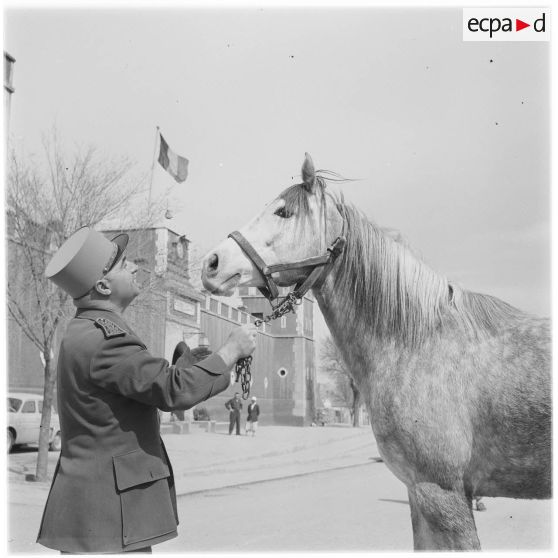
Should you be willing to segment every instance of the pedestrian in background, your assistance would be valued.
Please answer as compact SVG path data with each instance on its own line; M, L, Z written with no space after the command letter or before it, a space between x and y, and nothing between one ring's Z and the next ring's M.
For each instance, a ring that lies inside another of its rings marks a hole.
M229 426L229 435L231 435L236 424L236 435L240 435L240 419L241 415L242 403L238 392L236 392L233 398L229 400L225 403L225 407L230 411L229 418L230 421Z
M257 397L253 396L247 410L248 410L248 414L246 424L246 435L248 435L249 430L252 434L252 436L255 436L257 429L258 423L258 419L260 412L259 407L257 403Z
M223 391L233 383L235 376L231 369L237 360L252 353L255 347L256 328L248 325L235 328L223 346L214 354L195 364L179 357L173 367L164 359L153 356L125 321L122 313L141 291L134 278L138 267L126 261L127 235L119 235L111 241L100 233L88 228L82 228L72 235L54 255L46 270L47 277L71 296L77 309L76 315L70 322L61 343L57 366L58 410L61 424L62 446L37 538L40 544L67 554L108 554L127 552L151 552L151 546L177 536L178 518L175 485L171 466L160 435L158 409L168 412L187 409Z

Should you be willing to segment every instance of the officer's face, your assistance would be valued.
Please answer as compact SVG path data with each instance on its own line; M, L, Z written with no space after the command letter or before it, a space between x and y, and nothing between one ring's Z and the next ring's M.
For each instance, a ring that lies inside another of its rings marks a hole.
M104 277L111 291L110 299L119 306L126 307L136 298L140 291L139 287L136 282L136 274L139 267L132 262L127 261L125 255L108 274Z

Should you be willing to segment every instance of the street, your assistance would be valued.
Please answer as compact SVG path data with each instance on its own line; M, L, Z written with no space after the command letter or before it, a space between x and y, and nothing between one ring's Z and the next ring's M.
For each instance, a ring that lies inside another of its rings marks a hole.
M155 547L155 553L288 551L321 552L362 551L412 551L412 537L410 517L405 488L387 469L383 463L371 460L368 464L277 480L189 494L178 498L180 519L179 537ZM484 499L488 509L484 512L474 512L483 549L496 551L525 550L548 550L551 545L551 501L525 501L506 499ZM13 504L10 506L9 549L10 553L56 553L34 543L43 507Z
M258 551L279 552L284 551L327 552L356 551L411 551L413 547L411 524L406 489L381 462L335 470L281 480L237 487L184 496L179 499L179 515L182 519L178 538L161 545L160 551L171 552L251 552ZM551 501L528 501L484 498L488 511L474 513L483 550L542 550L551 548Z

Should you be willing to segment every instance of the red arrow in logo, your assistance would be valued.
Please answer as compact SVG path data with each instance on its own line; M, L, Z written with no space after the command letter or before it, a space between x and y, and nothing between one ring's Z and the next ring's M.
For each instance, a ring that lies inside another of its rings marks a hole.
M530 27L530 24L526 23L525 22L521 20L516 18L516 31L519 31L528 27Z

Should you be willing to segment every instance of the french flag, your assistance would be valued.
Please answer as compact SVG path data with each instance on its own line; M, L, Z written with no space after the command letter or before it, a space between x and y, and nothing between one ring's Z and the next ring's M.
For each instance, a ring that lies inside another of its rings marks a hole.
M181 183L185 181L188 175L188 166L189 162L186 158L179 155L172 151L162 135L159 132L160 138L160 147L158 161L161 166L179 183Z

